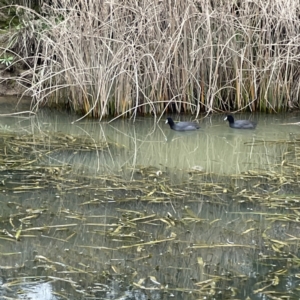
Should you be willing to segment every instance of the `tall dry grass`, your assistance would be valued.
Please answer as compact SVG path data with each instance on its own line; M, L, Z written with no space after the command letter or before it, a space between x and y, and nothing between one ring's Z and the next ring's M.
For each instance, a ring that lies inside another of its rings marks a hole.
M78 1L53 0L49 6L44 0L40 15L30 9L18 8L22 29L11 33L15 45L10 49L18 54L30 67L25 77L30 81L30 88L35 100L35 109L45 103L69 105L74 111L101 119L109 115L117 116L121 115L134 116L138 113L159 115L168 112L186 112L197 115L202 111L208 112L229 110L234 111L244 110L273 112L299 106L300 26L300 8L298 0L250 1L215 0L207 1L177 0L138 0Z

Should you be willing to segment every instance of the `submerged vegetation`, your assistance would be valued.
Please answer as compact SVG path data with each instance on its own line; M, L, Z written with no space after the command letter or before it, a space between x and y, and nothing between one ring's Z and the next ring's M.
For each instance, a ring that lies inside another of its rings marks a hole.
M275 299L285 299L287 294L293 299L299 299L299 230L300 198L299 175L300 139L296 134L287 140L249 142L253 148L285 144L286 150L277 160L271 171L250 170L241 174L216 174L194 168L183 170L184 176L177 183L170 179L174 170L166 167L136 166L125 166L116 174L108 173L90 174L77 166L63 163L63 154L83 152L99 157L121 151L121 146L104 140L99 142L85 136L37 131L33 134L16 134L8 128L2 128L0 137L1 183L0 192L1 214L0 232L1 248L0 264L1 296L9 298L22 294L27 295L36 286L35 292L50 285L50 292L59 299L164 299Z
M22 62L28 69L15 79L27 87L35 99L34 110L45 103L62 105L82 114L100 118L110 115L134 115L138 113L159 115L168 112L187 112L198 115L202 111L246 110L267 112L284 111L299 106L299 53L300 9L298 0L254 1L188 1L184 0L174 1L102 1L94 0L54 1L40 1L39 13L26 7L16 6L16 14L20 21L19 25L11 27L6 33L9 37L9 42L1 48L0 58L3 59L6 51L8 56L15 55L14 66Z

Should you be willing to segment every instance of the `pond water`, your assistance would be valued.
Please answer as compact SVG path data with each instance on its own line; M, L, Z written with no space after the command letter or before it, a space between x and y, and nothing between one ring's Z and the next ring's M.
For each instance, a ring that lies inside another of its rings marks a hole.
M181 133L170 130L163 117L157 122L152 118L139 117L135 120L121 119L101 122L86 119L78 121L76 116L44 109L36 115L23 114L11 116L2 116L13 111L16 98L0 98L3 107L0 122L1 143L0 204L1 219L0 294L2 298L27 299L248 299L280 299L287 294L290 299L299 299L299 228L300 200L299 175L300 136L299 132L300 112L276 115L250 114L235 115L235 118L251 119L259 123L255 130L236 130L230 129L222 114L198 118L201 127L198 131ZM172 116L175 121L192 120L187 116ZM22 102L19 110L29 110L29 102Z

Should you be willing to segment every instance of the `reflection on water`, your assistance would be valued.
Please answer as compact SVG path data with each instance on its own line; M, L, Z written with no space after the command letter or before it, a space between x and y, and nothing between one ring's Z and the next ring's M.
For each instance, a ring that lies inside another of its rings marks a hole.
M0 118L1 166L0 206L1 218L0 268L1 296L22 299L244 299L265 299L276 292L279 297L289 292L297 300L297 278L300 187L298 181L300 139L297 125L283 125L299 122L299 114L242 116L259 122L256 131L231 130L221 115L200 120L201 130L193 132L181 133L172 131L162 120L157 124L150 118L139 118L134 122L121 119L111 123L88 120L73 123L75 116L45 110L28 119L23 116Z
M137 118L135 122L123 119L119 119L111 123L107 122L100 123L96 121L84 119L83 121L73 123L78 117L60 113L43 110L38 115L30 118L23 115L16 117L0 117L0 129L16 131L22 134L36 134L44 135L60 133L83 137L90 143L106 142L110 145L105 153L85 151L83 144L81 151L73 152L69 151L57 153L49 153L48 163L68 163L95 173L100 172L118 173L123 167L132 168L139 166L150 166L180 170L196 169L221 174L238 174L249 169L273 170L274 164L280 163L281 156L286 150L286 145L278 144L264 144L263 141L276 141L288 139L298 134L299 126L286 124L300 121L300 115L296 114L276 115L236 115L236 119L242 118L257 121L258 125L256 130L236 130L229 127L223 115L214 116L198 120L202 129L191 132L177 132L170 129L168 125L164 123L164 116L157 125L152 118ZM3 107L2 113L8 113L15 105L9 105L12 101L10 97ZM174 120L179 121L193 120L190 118L173 116ZM21 108L27 110L29 106L24 104Z
M68 163L95 173L100 172L107 172L116 174L124 167L134 168L141 165L149 165L161 168L169 168L177 170L195 169L222 174L238 174L249 169L255 169L272 170L274 165L281 162L281 156L286 150L286 145L278 144L264 144L263 141L276 141L289 138L290 134L298 134L298 125L282 125L289 122L298 122L298 115L274 116L255 115L251 118L259 122L257 130L237 130L229 128L228 123L223 121L223 116L214 116L200 121L201 129L193 132L177 132L172 130L162 121L155 125L153 118L138 118L135 123L129 120L117 120L111 123L100 123L96 121L86 120L72 124L77 117L54 113L44 112L29 120L4 118L8 125L13 129L12 122L15 122L16 129L24 134L33 132L43 134L59 132L77 136L85 136L90 143L107 142L110 146L105 153L96 152L92 153L84 150L75 152L58 153L48 156L48 163Z
M48 283L40 283L37 285L30 286L30 283L28 283L23 285L24 292L24 298L20 297L20 299L35 299L52 300L56 300L59 298L52 294L54 293L53 292L52 285Z

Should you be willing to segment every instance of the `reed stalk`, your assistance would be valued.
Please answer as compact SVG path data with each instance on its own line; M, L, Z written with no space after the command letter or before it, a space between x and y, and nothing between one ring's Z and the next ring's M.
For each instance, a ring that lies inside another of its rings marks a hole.
M30 89L33 96L36 109L46 103L50 105L66 105L76 112L101 119L108 116L136 116L136 114L152 114L156 116L167 112L188 113L198 115L201 111L209 112L230 110L235 111L261 111L272 112L283 111L299 106L299 51L300 37L299 0L278 0L263 2L258 0L234 2L230 0L213 0L208 2L179 0L153 1L117 1L79 0L75 1L53 0L50 6L46 0L40 8L40 14L29 8L18 6L17 13L20 20L20 27L11 29L9 47L2 47L2 53L9 51L21 57L30 67L26 75L30 74ZM25 78L17 78L21 83Z

